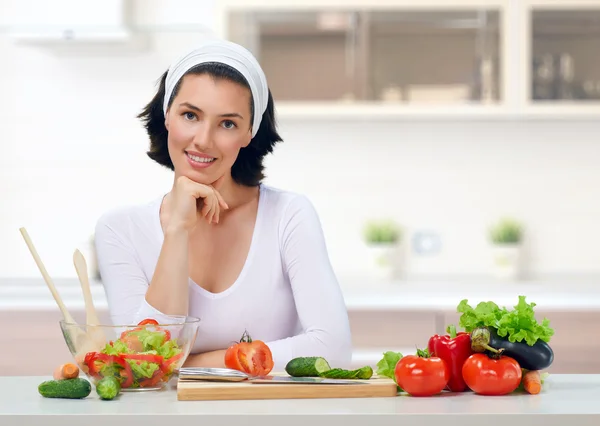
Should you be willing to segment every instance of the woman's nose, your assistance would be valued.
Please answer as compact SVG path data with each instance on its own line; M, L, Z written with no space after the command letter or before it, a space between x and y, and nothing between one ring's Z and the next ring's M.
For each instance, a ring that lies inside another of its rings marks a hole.
M210 124L204 121L198 128L194 135L193 143L198 146L204 148L208 148L212 146L213 142L213 132Z

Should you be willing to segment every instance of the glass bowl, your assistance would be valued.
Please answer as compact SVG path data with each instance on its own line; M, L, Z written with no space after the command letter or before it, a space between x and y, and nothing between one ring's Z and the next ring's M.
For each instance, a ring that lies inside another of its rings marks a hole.
M95 386L102 377L115 376L120 382L122 391L161 390L187 358L196 338L200 319L187 316L171 316L169 323L159 323L152 319L146 319L135 325L95 325L70 323L60 320L60 326L67 345L75 361L81 370Z

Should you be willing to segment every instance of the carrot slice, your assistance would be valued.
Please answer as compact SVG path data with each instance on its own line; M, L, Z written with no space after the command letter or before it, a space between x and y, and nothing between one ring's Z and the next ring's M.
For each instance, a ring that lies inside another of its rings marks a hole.
M542 386L541 380L541 376L539 371L528 371L523 377L523 386L524 390L530 394L540 394Z
M53 378L56 380L61 380L77 378L79 375L79 367L72 363L66 363L61 365L56 368L53 374Z

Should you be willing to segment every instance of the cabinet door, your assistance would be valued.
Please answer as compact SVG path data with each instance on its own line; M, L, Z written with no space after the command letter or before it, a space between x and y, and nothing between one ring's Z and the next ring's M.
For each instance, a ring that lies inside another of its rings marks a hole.
M304 8L300 10L235 8L225 12L225 37L246 47L256 55L265 72L274 97L279 101L306 102L380 102L400 104L438 104L497 103L503 99L501 52L502 39L501 8L497 6L475 6L465 7L449 6L432 8L365 6L340 10L315 8Z
M544 2L536 1L531 4L528 17L530 44L530 53L529 74L530 88L529 99L536 104L569 103L586 104L593 102L600 102L600 62L597 57L600 50L600 2Z

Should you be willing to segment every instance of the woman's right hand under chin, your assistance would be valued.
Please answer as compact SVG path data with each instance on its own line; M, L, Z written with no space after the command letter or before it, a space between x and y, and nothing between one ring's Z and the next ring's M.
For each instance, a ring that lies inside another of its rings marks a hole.
M169 222L169 227L184 229L188 231L192 230L195 226L198 219L197 210L199 200L203 204L200 213L210 223L218 223L221 210L229 208L217 190L211 186L198 183L184 176L178 177L171 193L171 210Z

